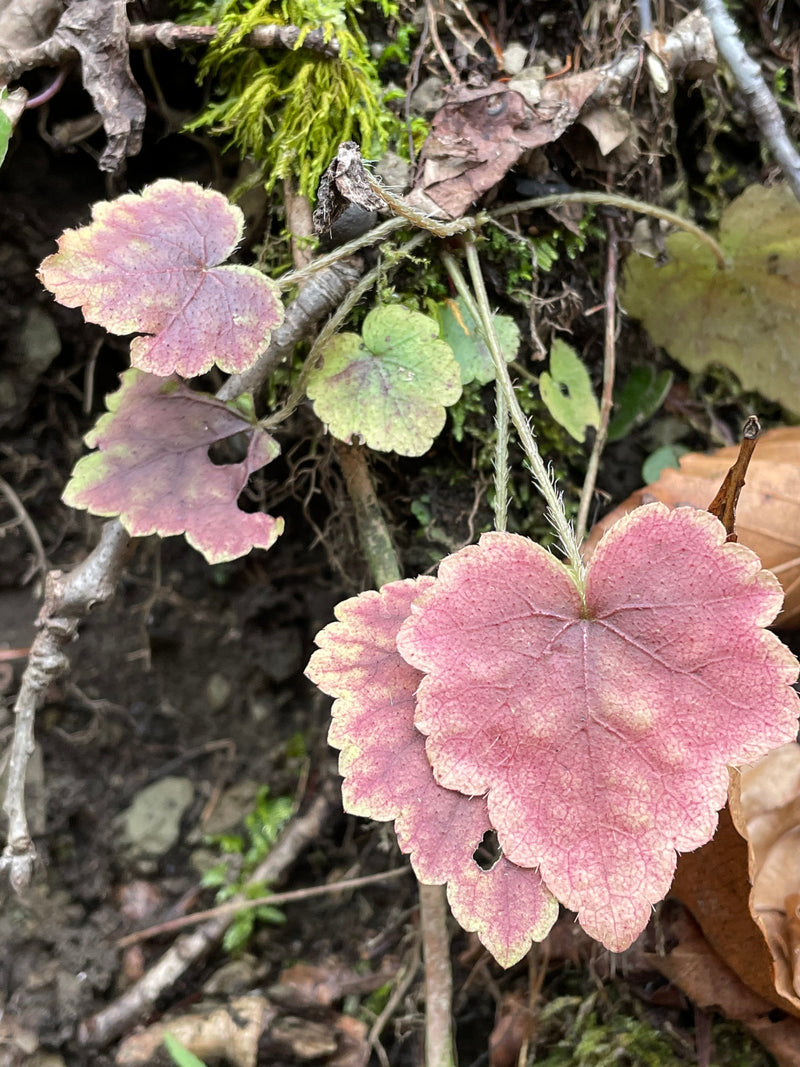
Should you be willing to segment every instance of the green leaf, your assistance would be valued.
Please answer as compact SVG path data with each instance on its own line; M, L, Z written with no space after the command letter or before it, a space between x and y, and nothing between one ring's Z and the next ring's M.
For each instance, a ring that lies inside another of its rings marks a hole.
M645 483L650 484L658 480L664 470L668 468L674 468L679 469L679 458L690 450L681 444L672 444L663 446L654 451L645 461L642 467L642 475Z
M169 1054L178 1067L206 1067L205 1063L191 1052L176 1038L168 1032L165 1032L163 1042Z
M441 326L443 340L449 344L460 367L462 386L474 381L485 384L495 380L494 366L490 352L477 324L459 296L456 300L448 300L436 306L435 311ZM516 355L520 344L520 331L511 316L495 315L494 322L500 347L506 362L512 361Z
M322 365L315 368L308 377L307 390L319 418L326 423L334 436L346 442L359 436L373 449L413 456L424 455L445 424L445 406L455 403L461 394L460 371L450 346L439 339L439 325L432 318L398 305L391 305L372 310L365 319L361 337L352 333L337 333L324 347Z
M658 373L651 366L640 366L633 368L627 379L619 397L615 402L615 412L609 424L607 440L611 442L619 440L628 435L634 427L642 425L660 408L672 385L673 375L668 369Z
M283 911L278 908L267 905L262 905L255 909L257 918L262 921L270 923L274 925L283 925L286 921L286 917Z
M588 425L597 428L599 421L599 406L593 391L588 372L572 347L557 338L552 344L550 359L550 373L544 371L540 376L540 390L542 399L552 416L578 442L584 442Z
M683 231L670 235L665 242L670 261L663 267L645 256L631 255L625 273L623 302L630 315L641 320L653 339L689 370L699 371L716 362L736 373L744 389L753 389L800 415L800 347L798 343L797 309L800 298L800 206L786 186L771 187L751 186L724 211L718 238L730 265L719 270L709 249L694 236Z
M236 953L246 945L253 931L255 920L252 909L247 909L237 914L225 933L223 939L223 949L229 953Z
M0 110L0 164L1 166L5 158L13 129L12 123L2 110Z

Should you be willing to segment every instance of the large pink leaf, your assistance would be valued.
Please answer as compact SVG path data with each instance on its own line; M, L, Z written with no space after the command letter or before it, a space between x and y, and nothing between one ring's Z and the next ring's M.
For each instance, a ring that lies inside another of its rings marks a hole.
M727 765L748 762L796 735L799 699L789 686L797 675L797 661L773 634L764 630L782 605L779 583L747 548L725 542L724 527L706 512L652 504L627 515L605 536L590 564L584 605L568 570L542 548L517 535L494 533L442 562L437 580L415 602L397 640L404 659L426 675L417 692L416 726L427 735L426 751L440 786L488 798L489 817L507 857L521 867L539 867L546 885L563 904L578 912L583 928L612 949L623 950L646 925L652 905L668 891L679 850L693 850L711 837L726 797Z
M251 365L268 342L271 331L282 322L283 311L276 287L259 270L242 265L218 266L229 257L242 237L244 215L221 194L194 184L164 178L147 187L140 196L132 194L94 205L92 223L77 230L67 230L59 240L59 250L42 262L40 280L67 307L82 307L85 318L117 334L142 333L131 342L131 361L134 367L166 377L174 372L188 378L203 373L216 362L223 371L239 372Z
M415 693L422 675L403 660L396 649L396 633L409 613L412 600L434 582L430 577L411 581L396 582L346 601L337 607L337 622L327 627L316 637L320 649L313 655L306 674L321 688L335 698L329 742L341 749L340 770L344 777L343 794L346 811L377 819L393 819L401 849L409 854L419 880L431 884L447 883L452 911L463 927L476 931L485 945L505 967L523 957L533 940L542 940L555 919L558 908L535 870L521 870L502 856L488 872L477 864L472 856L490 825L485 799L465 796L437 785L425 754L425 739L413 725Z
M165 379L131 369L123 374L121 389L105 399L109 410L86 437L86 444L99 450L79 460L62 497L67 504L103 516L117 516L131 535L140 536L155 533L164 536L185 533L187 541L213 563L234 559L256 547L269 548L283 529L283 521L263 513L244 513L236 503L250 475L279 454L278 443L257 426L246 395L228 404L192 390L175 379ZM247 436L247 456L240 462L215 466L208 457L209 446L239 433Z

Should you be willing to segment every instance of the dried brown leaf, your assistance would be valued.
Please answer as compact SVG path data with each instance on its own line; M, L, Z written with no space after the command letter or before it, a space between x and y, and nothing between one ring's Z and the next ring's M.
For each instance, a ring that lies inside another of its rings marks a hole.
M800 427L783 427L769 431L759 439L738 504L736 528L739 542L756 552L765 568L773 570L783 586L786 597L784 608L776 623L781 628L800 627ZM657 499L671 507L686 505L707 508L738 453L738 446L730 446L710 454L690 453L680 459L680 470L671 468L664 471L658 481L635 493L594 526L585 545L585 555L590 556L604 531L626 514L642 504Z

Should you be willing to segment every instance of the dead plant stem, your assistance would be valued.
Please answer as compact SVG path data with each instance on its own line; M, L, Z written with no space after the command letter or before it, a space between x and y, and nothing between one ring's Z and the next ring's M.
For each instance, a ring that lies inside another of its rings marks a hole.
M616 308L618 261L618 240L613 220L608 219L607 228L608 235L607 264L605 283L605 319L603 384L600 407L600 418L581 493L576 524L576 535L579 542L583 540L587 527L587 522L600 462L607 439L609 422L613 403L613 391L615 375L616 333Z
M175 918L135 932L119 939L116 944L118 948L123 948L215 918L225 916L235 916L245 911L264 906L280 906L340 892L349 892L377 883L395 879L408 873L411 869L405 866L391 871L282 893L274 893L251 899L236 899L212 908Z
M763 137L779 165L796 198L800 201L800 156L789 138L779 106L770 91L759 65L749 56L739 35L737 27L723 0L701 0L700 7L710 24L719 53L727 63L747 103Z

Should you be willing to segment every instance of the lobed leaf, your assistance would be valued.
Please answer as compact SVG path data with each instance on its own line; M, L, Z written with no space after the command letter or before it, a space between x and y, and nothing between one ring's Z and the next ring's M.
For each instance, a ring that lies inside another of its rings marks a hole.
M435 582L430 577L387 584L380 592L370 591L337 605L337 620L317 636L318 651L313 654L306 673L322 690L335 697L329 742L341 750L339 764L344 779L343 800L347 811L375 819L394 819L401 850L408 853L419 881L430 884L447 883L448 897L456 919L468 930L477 932L482 942L502 965L510 966L526 953L532 941L544 938L556 918L557 906L535 870L521 870L502 856L489 871L482 870L472 856L490 825L485 798L478 796L467 797L437 785L425 753L424 736L413 726L414 695L422 675L402 659L396 648L396 634L408 615L412 601Z
M262 513L248 514L238 509L237 500L251 474L275 458L280 450L276 442L255 424L248 396L228 404L192 390L175 379L164 379L132 369L122 375L120 390L106 398L108 410L85 439L88 446L99 450L79 460L62 497L67 504L103 516L117 516L132 536L182 534L211 564L234 559L256 547L269 548L282 531L284 521ZM247 434L247 456L240 462L214 466L208 455L209 446L241 433Z
M93 222L79 229L66 231L59 240L59 250L41 263L39 278L64 306L82 308L85 318L117 334L142 333L131 342L132 366L162 376L192 377L205 372L215 363L225 372L241 372L253 364L284 316L276 286L257 269L239 265L220 266L231 254L242 237L244 215L221 194L194 184L164 178L147 187L140 195L131 194L93 206Z
M538 867L549 890L578 915L584 929L614 951L627 947L646 925L652 905L667 893L679 850L693 850L710 838L727 794L727 765L748 762L795 736L799 701L789 684L797 677L797 660L765 627L782 605L779 585L747 548L725 542L725 528L707 512L650 504L625 517L604 537L589 566L584 602L566 568L542 548L516 535L495 532L441 562L438 578L414 601L396 642L407 663L425 674L417 691L415 726L427 736L426 752L439 786L488 799L489 818L508 860L522 867Z
M395 451L402 455L417 456L425 453L445 424L445 406L455 403L461 394L459 369L449 345L439 339L439 326L432 318L398 305L376 308L365 317L361 337L352 333L337 333L323 348L323 363L312 371L307 381L307 392L320 419L326 423L335 437L349 442L354 436L361 436L368 446L379 451Z

